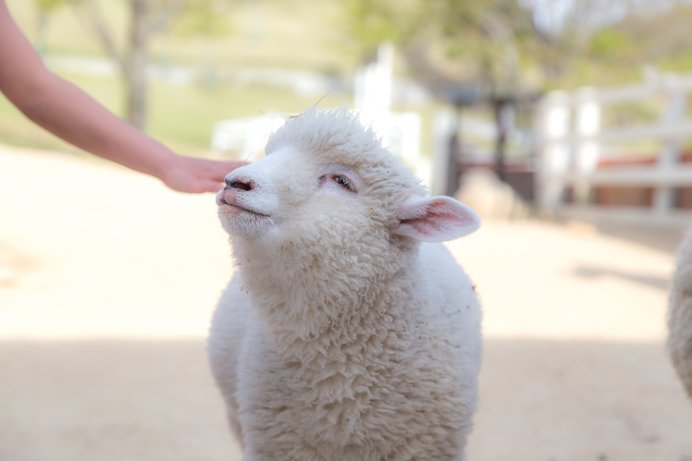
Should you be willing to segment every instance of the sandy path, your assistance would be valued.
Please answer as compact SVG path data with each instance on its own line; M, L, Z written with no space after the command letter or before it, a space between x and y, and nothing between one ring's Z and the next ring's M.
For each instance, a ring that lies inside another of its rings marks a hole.
M208 373L203 343L212 307L231 271L226 240L216 221L212 195L194 196L172 193L153 180L107 164L61 154L37 153L0 147L0 460L240 460L239 452L228 435L219 398ZM526 222L512 225L488 223L479 233L450 245L477 283L484 300L486 345L481 384L482 401L468 455L470 461L692 460L692 404L682 394L663 349L666 291L675 240L647 246L635 241L609 236L585 227Z

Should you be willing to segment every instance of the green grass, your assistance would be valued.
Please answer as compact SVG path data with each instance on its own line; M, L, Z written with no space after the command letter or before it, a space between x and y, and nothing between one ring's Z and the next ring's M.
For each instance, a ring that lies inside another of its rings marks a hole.
M215 123L230 118L256 116L269 112L296 113L316 103L318 98L310 99L296 96L292 91L274 87L250 86L220 86L209 88L199 85L178 86L153 81L150 85L150 108L148 133L177 150L189 153L202 153L208 151L212 130ZM69 146L36 127L5 99L0 99L0 142L29 147L56 148L63 150ZM64 78L74 83L116 114L122 114L123 89L118 79L68 74L62 74ZM344 106L350 102L346 97L337 95L327 95L320 103L320 107Z
M229 13L232 26L229 34L220 37L188 36L173 34L157 36L151 43L152 60L201 69L212 69L221 75L243 67L284 67L317 71L349 72L356 60L346 52L348 47L334 25L338 10L332 0L314 0L306 4L298 0L237 2ZM256 116L267 112L296 113L316 103L320 98L303 98L287 89L257 85L239 86L228 80L219 80L213 85L199 83L181 86L155 81L150 82L148 133L179 151L189 153L208 152L212 129L216 122L230 118ZM103 57L103 50L71 8L61 8L53 14L43 36L42 52L47 55L72 55L88 57ZM69 150L69 146L29 122L5 98L0 98L0 142L24 146ZM123 114L123 87L117 77L102 77L79 74L61 74L117 114ZM37 32L38 16L32 2L25 0L6 0L16 21L36 47L40 45ZM126 12L121 1L103 0L99 4L121 43L124 37ZM321 107L350 105L350 96L329 94L320 103Z
M35 125L24 117L20 112L5 99L0 98L0 142L17 146L47 149L69 150L68 145L60 141L48 133L40 129Z
M337 2L330 0L254 0L250 1L234 1L230 7L220 13L228 25L224 34L205 35L199 31L193 34L181 32L175 21L167 32L152 36L150 52L153 58L194 65L205 65L212 63L221 66L284 67L328 71L352 71L357 64L356 48L353 41L341 29L343 11ZM43 34L44 50L50 54L69 54L87 56L104 55L99 42L73 8L63 7L52 13ZM117 44L122 48L127 32L127 11L123 0L91 0L98 4ZM32 0L6 0L16 21L33 43L38 44L38 15Z
M152 110L149 128L153 136L167 140L186 150L208 148L213 127L216 122L231 118L258 116L271 112L290 114L298 113L318 102L317 98L310 99L297 96L291 91L278 88L253 85L244 87L232 86L221 86L211 89L198 85L183 87L161 84L155 84L152 89ZM327 95L320 103L321 107L343 106L351 102L344 97L337 95Z

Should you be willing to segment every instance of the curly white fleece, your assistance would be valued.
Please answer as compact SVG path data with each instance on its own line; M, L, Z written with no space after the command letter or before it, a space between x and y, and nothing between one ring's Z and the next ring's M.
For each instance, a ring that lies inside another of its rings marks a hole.
M284 213L276 220L278 228L262 235L232 235L231 242L238 271L223 294L213 318L209 342L209 354L213 373L227 403L230 424L244 447L244 461L286 460L305 461L462 460L477 401L477 379L481 358L480 305L470 280L442 244L420 244L412 239L394 234L398 208L408 197L425 193L418 180L382 147L372 132L362 128L356 118L342 111L310 112L289 120L267 143L268 155L287 148L299 153L295 170L286 172L286 184L281 185ZM357 171L364 185L357 198L344 207L341 197L311 197L308 192L320 165L340 164Z

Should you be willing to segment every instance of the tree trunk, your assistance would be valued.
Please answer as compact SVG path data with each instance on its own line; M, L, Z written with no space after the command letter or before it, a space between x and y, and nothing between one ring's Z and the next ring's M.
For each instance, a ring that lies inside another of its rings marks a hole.
M500 97L492 101L493 112L497 131L495 143L495 169L497 177L503 182L507 182L506 165L505 161L507 141L510 128L511 104L509 100Z
M47 48L46 43L47 43L46 39L50 17L50 12L45 9L41 8L38 12L37 18L36 39L36 47L39 53L43 55L46 51Z
M131 19L127 50L125 59L124 74L126 97L125 112L127 120L137 128L144 130L146 126L148 108L147 101L147 69L149 57L147 45L148 33L147 20L149 12L149 0L130 0L130 7Z

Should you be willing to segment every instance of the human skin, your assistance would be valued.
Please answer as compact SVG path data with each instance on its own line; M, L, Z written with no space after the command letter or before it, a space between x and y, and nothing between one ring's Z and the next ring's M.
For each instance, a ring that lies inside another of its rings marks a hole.
M80 149L159 179L170 188L176 191L194 193L218 191L226 174L246 162L227 161L223 162L179 155L115 115L82 90L47 69L38 54L14 21L4 0L0 0L0 64L0 91L28 118L39 126Z

